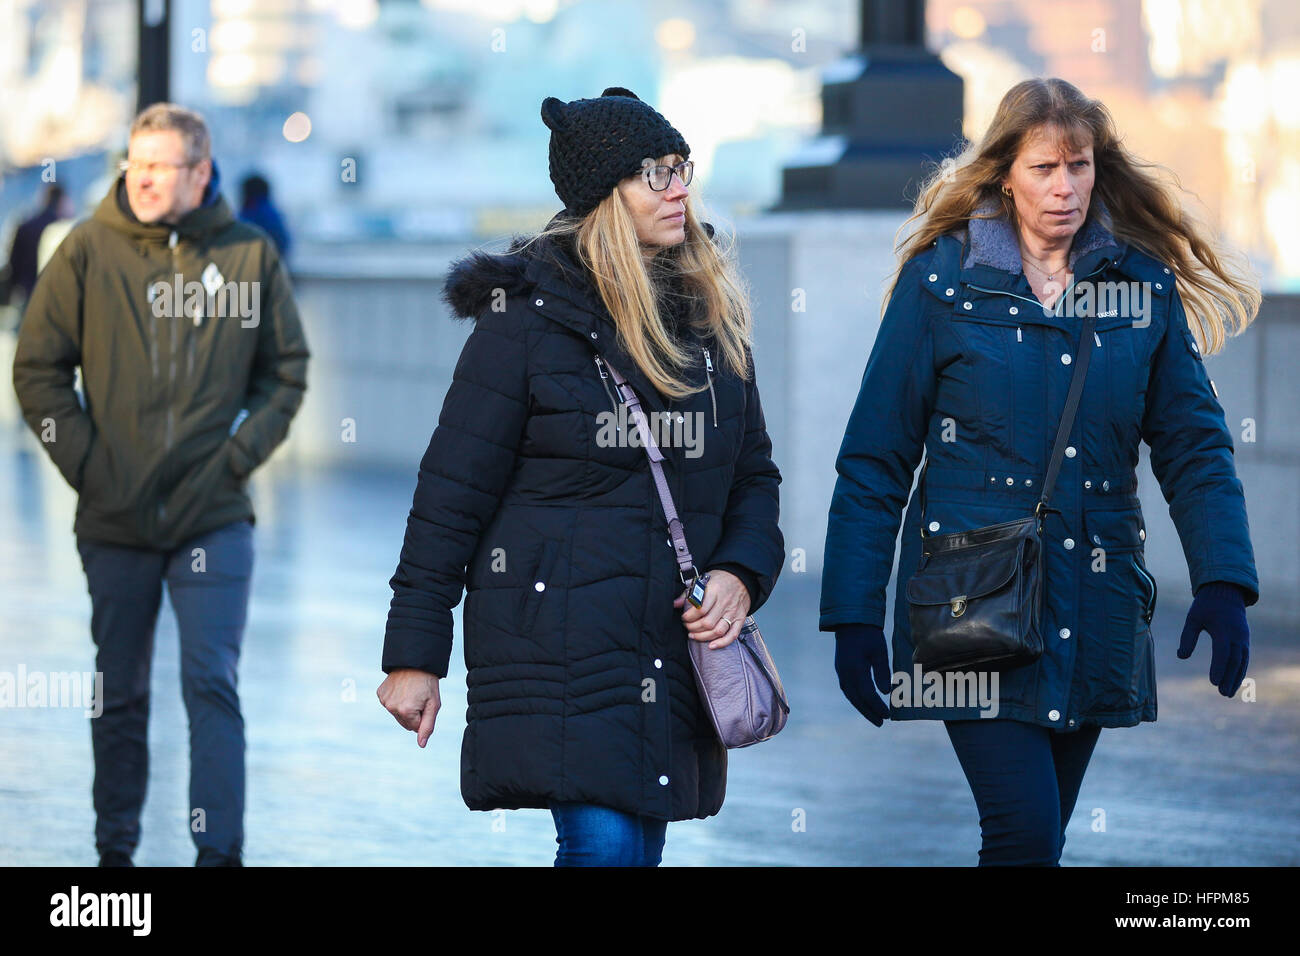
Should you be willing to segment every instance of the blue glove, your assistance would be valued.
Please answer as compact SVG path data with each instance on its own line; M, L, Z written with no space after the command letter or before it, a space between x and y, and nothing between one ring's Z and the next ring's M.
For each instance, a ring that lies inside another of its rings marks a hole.
M1208 631L1213 642L1209 679L1224 697L1234 697L1245 676L1249 660L1249 629L1246 617L1243 591L1236 585L1226 582L1216 581L1204 584L1197 591L1183 629L1177 655L1181 659L1188 659L1194 651L1201 630Z
M887 699L892 688L888 654L883 630L879 627L857 624L848 624L836 628L835 668L839 679L839 685L848 700L867 720L879 727L889 715L888 705L876 692L877 688ZM871 684L874 675L875 687Z

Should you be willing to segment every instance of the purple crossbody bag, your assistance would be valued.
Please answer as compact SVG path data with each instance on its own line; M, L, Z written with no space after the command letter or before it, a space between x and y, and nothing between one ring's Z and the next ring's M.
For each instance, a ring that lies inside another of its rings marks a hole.
M737 638L724 648L710 650L705 642L688 638L688 648L700 698L722 743L729 749L745 747L768 739L783 729L790 711L780 677L753 615L748 615ZM698 607L707 578L702 581L686 542L683 524L679 517L662 469L663 454L655 441L637 395L620 373L603 358L638 430L647 457L671 537L683 585L688 589L688 599Z

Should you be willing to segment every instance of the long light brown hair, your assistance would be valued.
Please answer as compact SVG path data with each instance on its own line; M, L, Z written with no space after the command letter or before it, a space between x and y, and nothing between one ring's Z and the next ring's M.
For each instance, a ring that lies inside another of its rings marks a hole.
M746 381L752 374L747 352L752 346L752 312L748 288L737 265L735 236L718 231L710 238L703 225L694 194L688 194L685 205L685 241L657 252L648 265L643 257L631 213L617 187L596 208L582 218L564 217L530 238L525 246L547 238L570 241L613 321L622 346L660 393L677 399L702 391L706 386L691 388L681 372L699 359L673 339L662 317L676 288L687 297L688 322L716 337L721 361Z
M1261 300L1260 283L1241 252L1230 247L1183 202L1184 191L1175 174L1165 167L1136 157L1121 141L1111 114L1099 100L1088 98L1072 84L1057 78L1036 78L1017 83L1004 96L984 137L963 150L951 164L941 164L921 187L913 214L898 231L916 230L896 246L899 261L884 299L887 303L903 264L940 236L964 227L980 206L992 199L1001 205L994 218L1005 217L1014 227L1017 223L1014 198L1001 192L1001 186L1022 146L1039 130L1056 135L1071 151L1092 145L1095 174L1093 196L1102 200L1108 212L1110 233L1172 268L1190 325L1205 355L1220 351L1228 335L1239 334L1256 318Z

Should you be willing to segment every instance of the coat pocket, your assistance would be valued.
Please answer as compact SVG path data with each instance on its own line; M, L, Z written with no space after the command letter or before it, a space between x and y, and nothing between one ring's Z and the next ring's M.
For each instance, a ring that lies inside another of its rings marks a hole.
M1155 603L1155 580L1146 570L1141 557L1145 534L1140 508L1127 508L1119 510L1085 510L1084 527L1092 549L1084 583L1084 616L1081 651L1093 706L1102 711L1129 711L1141 705L1148 690L1145 675L1149 655L1150 623Z
M546 539L543 543L542 549L534 571L527 583L527 590L521 612L520 625L522 634L531 634L538 615L547 593L553 587L552 574L560 549L560 542L553 539Z
M81 506L102 515L115 515L125 510L119 503L124 498L123 479L119 477L110 447L100 431L93 438L84 464L78 493Z
M1132 558L1136 570L1140 579L1148 589L1146 597L1146 609L1144 613L1145 622L1149 625L1153 617L1158 591L1156 581L1146 568L1140 551L1133 553Z

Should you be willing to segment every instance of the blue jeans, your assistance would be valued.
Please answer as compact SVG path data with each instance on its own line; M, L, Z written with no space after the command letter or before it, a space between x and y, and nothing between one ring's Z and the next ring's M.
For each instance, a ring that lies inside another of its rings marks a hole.
M252 525L245 519L194 537L172 551L132 548L79 538L77 542L92 602L91 634L97 648L96 670L102 673L102 714L90 721L95 769L93 788L98 852L118 851L131 855L139 841L141 815L148 779L147 730L154 634L164 580L178 621L182 694L189 720L191 833L201 864L239 858L243 837L245 735L236 687L238 661L247 611L253 558Z
M667 822L596 805L577 803L557 803L550 807L556 825L558 849L554 866L626 866L657 867L661 861Z
M1083 776L1101 730L1093 725L1068 733L1005 718L945 721L945 725L976 802L983 836L978 865L1057 866L1064 846L1066 827L1073 811Z

